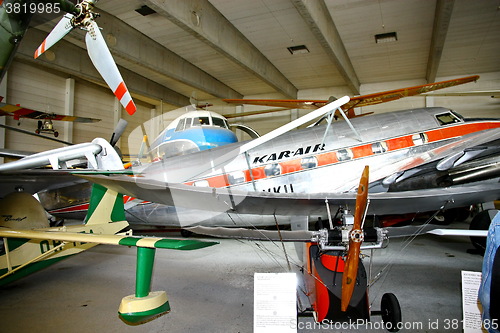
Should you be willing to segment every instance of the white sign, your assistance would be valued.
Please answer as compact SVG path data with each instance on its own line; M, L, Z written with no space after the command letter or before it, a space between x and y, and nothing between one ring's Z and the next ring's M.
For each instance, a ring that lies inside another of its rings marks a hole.
M295 273L254 273L254 333L280 333L297 332L296 325L297 310L296 309L296 295L297 279Z
M478 298L478 293L481 282L481 272L462 271L462 295L463 317L463 327L464 333L480 333L484 332L482 329L482 319L481 314L483 310Z

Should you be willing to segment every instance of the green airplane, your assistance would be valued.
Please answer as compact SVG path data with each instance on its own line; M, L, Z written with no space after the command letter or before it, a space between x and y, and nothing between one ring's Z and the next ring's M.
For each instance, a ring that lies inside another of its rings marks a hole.
M35 1L27 0L0 0L0 81L2 80L8 69L14 57L16 51L20 43L30 24L33 15L40 14L46 14L73 13L77 12L76 6L71 2L64 0L39 0Z

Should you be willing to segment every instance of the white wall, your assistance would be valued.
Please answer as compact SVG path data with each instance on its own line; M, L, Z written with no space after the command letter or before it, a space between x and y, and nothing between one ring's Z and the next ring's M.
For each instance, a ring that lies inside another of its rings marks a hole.
M99 122L90 124L73 123L73 136L69 140L75 143L86 142L98 137L109 139L117 121L120 116L128 121L129 125L119 146L124 154L137 154L141 145L143 135L147 133L150 143L167 124L185 111L167 104L159 105L155 107L141 102L135 99L138 109L134 116L129 116L121 107L114 96L108 88L82 81L76 79L74 91L74 115L103 119ZM67 76L45 71L37 67L20 62L14 61L7 76L7 102L46 112L64 113ZM429 106L443 106L453 109L467 117L493 117L500 118L500 99L486 96L478 97L434 97L414 96L378 105L363 108L357 112L385 112L410 108ZM289 110L263 115L230 119L230 123L241 123L247 125L264 134L308 112L307 110ZM9 149L33 151L35 152L64 146L61 144L33 137L7 130L5 147ZM499 90L500 86L500 72L483 74L477 83L471 83L439 91ZM298 99L327 99L331 96L339 97L351 94L346 86L301 90L298 94ZM361 86L361 93L366 94L422 84L426 82L415 80L408 81L387 82L375 84L366 84ZM238 107L217 100L209 110L221 113L234 113L238 110L242 112L268 109L268 107L247 105ZM23 119L19 128L34 131L38 125L35 120ZM255 95L244 98L284 98L278 94ZM64 138L64 127L61 122L53 122L60 134L60 138ZM7 125L17 126L17 122L7 116ZM453 77L439 77L438 80L447 80ZM246 134L240 138L249 139Z
M109 140L120 116L130 122L124 134L125 140L120 140L119 146L124 154L137 153L142 141L142 136L136 141L128 140L127 136L133 129L149 119L151 115L151 106L135 100L138 110L133 116L129 116L118 103L115 97L108 88L93 84L85 81L77 80L74 86L74 116L102 119L95 123L72 123L73 129L72 134L68 141L75 143L88 142L97 137L102 137ZM15 105L19 104L23 107L50 113L65 114L66 84L67 76L55 74L25 63L14 61L9 70L7 81L7 97L5 102ZM22 150L36 152L66 146L63 144L7 130L6 135L6 149ZM18 127L18 121L8 116L6 120L7 125L34 132L37 127L37 120L23 119ZM65 130L64 122L54 121L54 127L59 133L58 139L63 139ZM119 114L115 117L115 108ZM53 137L50 133L44 135Z

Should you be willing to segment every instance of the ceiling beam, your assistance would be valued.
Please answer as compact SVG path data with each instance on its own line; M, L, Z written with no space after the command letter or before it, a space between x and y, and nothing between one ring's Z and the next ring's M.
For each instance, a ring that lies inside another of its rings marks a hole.
M117 64L129 69L172 90L173 85L181 84L178 92L188 95L194 90L198 90L219 98L243 98L241 94L181 57L119 19L100 9L98 9L100 16L97 21L108 46ZM85 32L79 29L75 29L63 39L84 48ZM44 25L45 30L53 29Z
M162 77L175 80L180 83L207 93L218 98L229 98L225 96L242 96L241 94L194 65L117 18L99 9L100 16L98 23L102 29L104 37L106 38L111 52L119 64L155 81L168 87L168 80L163 81ZM193 89L186 87L185 90L191 93ZM115 43L108 43L111 38Z
M207 44L212 48L248 71L284 95L289 98L297 98L297 89L264 55L240 32L208 1L196 0L164 1L160 0L145 0L145 4L174 23L187 32Z
M46 32L34 28L30 28L24 37L19 47L16 58L39 67L43 67L58 72L67 74L73 77L85 80L102 86L106 86L104 81L93 65L88 55L86 50L79 47L65 40L61 40L42 56L35 60L33 57L34 52L46 36ZM189 105L189 98L133 72L120 67L120 71L129 90L133 93L141 95L148 98L146 102L150 103L151 99L158 101L162 100L166 103L178 106L182 106Z
M353 94L360 94L360 85L359 81L341 38L330 14L328 9L323 0L312 1L300 0L291 0L302 17L309 26L311 30L326 52L344 79L348 87L352 90Z
M454 0L437 0L436 6L433 29L431 44L427 63L426 78L427 82L430 83L435 82L447 34L453 10Z

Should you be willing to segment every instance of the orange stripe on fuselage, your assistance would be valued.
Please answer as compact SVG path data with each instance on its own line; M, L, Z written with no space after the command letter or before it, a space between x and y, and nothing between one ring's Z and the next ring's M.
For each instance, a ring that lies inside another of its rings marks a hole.
M386 153L408 148L416 145L413 141L413 136L423 133L427 136L427 143L431 143L454 138L480 131L500 127L500 122L486 122L481 123L463 123L456 126L448 127L438 128L424 132L419 132L394 138L383 140L387 145L387 149ZM339 163L337 152L341 150L350 150L353 156L349 161L374 155L372 148L372 143L367 144L365 143L361 145L352 147L345 147L315 155L304 155L303 157L308 157L315 156L318 162L317 167L331 165ZM224 187L232 185L236 185L273 177L275 176L266 176L265 171L265 166L260 166L249 169L243 171L245 182L237 184L229 184L227 175L223 174L205 178L208 182L210 187ZM287 160L282 162L273 162L272 164L278 163L281 168L281 172L280 176L306 170L311 170L302 166L302 156L301 158ZM189 182L188 185L192 185L195 182Z

